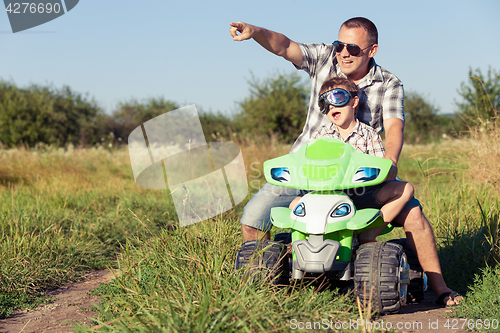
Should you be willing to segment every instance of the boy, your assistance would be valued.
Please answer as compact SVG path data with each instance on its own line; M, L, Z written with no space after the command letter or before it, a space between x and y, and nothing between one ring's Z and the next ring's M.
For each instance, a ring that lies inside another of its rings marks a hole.
M385 151L379 134L372 128L356 119L356 111L359 101L359 89L353 81L342 77L334 77L324 82L320 89L318 103L320 111L327 116L331 124L322 126L312 134L312 139L323 137L330 137L338 139L350 144L359 152L368 154L383 158ZM375 242L376 237L402 210L408 201L412 198L414 190L412 185L406 182L398 181L387 181L379 185L367 187L353 191L346 191L357 209L368 208L380 208L385 224L381 227L368 230L359 235L359 243ZM290 203L290 208L294 208L300 196Z

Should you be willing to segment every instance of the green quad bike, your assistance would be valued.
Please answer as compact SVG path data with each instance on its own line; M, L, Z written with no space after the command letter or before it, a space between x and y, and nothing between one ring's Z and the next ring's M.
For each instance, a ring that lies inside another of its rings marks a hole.
M265 180L274 185L312 191L301 198L295 208L276 207L271 209L271 221L275 227L291 229L291 233L276 234L274 241L246 241L236 256L235 269L248 266L259 271L255 276L264 276L276 284L285 283L289 279L300 280L307 276L317 276L324 273L332 280L354 281L354 293L363 302L368 302L371 293L372 309L382 313L397 313L409 301L421 301L426 287L426 278L414 254L407 256L404 251L411 252L405 238L386 242L372 242L357 246L356 235L368 229L382 226L384 222L379 209L356 209L351 200L342 190L377 185L384 181L391 167L391 161L358 152L350 145L334 138L320 138L302 146L301 150L264 162ZM393 227L389 224L380 234L389 233Z

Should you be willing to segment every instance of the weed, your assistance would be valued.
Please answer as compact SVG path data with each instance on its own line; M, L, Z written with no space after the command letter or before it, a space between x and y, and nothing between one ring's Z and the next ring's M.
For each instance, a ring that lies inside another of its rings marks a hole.
M470 286L464 300L461 304L453 313L453 317L465 318L476 321L481 319L483 330L498 329L500 321L500 313L498 309L500 306L500 295L497 290L500 290L500 266L495 267L487 267L483 269L479 273L475 275L474 285ZM474 328L480 328L476 324ZM496 324L492 321L496 320Z

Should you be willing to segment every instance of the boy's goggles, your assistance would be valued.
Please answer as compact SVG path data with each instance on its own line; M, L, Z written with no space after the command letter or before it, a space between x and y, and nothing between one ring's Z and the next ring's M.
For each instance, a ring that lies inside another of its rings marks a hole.
M336 107L341 107L347 104L353 96L357 96L355 92L349 92L341 88L337 88L326 92L320 95L318 101L318 105L321 112L326 115L329 110L329 105Z

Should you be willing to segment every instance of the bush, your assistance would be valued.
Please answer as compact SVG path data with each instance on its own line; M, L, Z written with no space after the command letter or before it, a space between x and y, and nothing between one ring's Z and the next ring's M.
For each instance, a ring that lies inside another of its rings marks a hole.
M230 119L219 113L217 114L200 112L199 116L205 137L207 142L211 142L223 140L230 140L233 136L234 131L235 133L235 127Z
M462 82L458 92L463 99L463 103L457 103L460 114L462 115L465 123L470 126L478 125L482 122L486 122L498 116L500 105L500 73L490 68L486 77L484 76L479 68L475 70L469 69L469 79L467 83Z
M420 144L438 141L443 137L443 134L449 135L452 131L453 127L453 119L450 117L442 115L438 115L438 109L419 94L415 92L409 92L405 94L404 106L405 116L406 117L404 134L405 136L405 142Z
M164 98L151 98L142 103L139 102L133 99L127 102L120 103L117 109L113 112L111 117L107 119L106 127L108 131L113 133L116 138L122 139L125 143L128 142L128 137L133 130L147 121L162 114L179 108L179 105L175 102L163 99Z
M24 89L17 88L13 83L0 82L0 141L7 146L14 146L20 144L32 146L40 142L60 146L71 143L80 145L93 144L105 131L103 120L107 117L102 114L96 103L71 90L68 86L58 89L33 85Z
M276 78L267 78L262 81L258 81L254 76L249 82L250 88L250 96L240 103L241 112L235 119L235 124L241 133L246 136L260 136L264 135L269 136L276 135L284 142L291 143L299 136L306 121L308 106L307 96L309 92L296 73L285 75L281 74Z

